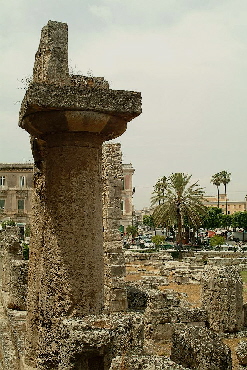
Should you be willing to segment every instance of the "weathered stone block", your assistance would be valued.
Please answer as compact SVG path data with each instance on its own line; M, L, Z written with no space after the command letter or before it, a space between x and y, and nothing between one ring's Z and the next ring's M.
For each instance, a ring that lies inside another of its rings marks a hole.
M184 367L175 363L169 359L162 356L118 356L113 359L110 370L147 370L186 370Z
M232 370L231 354L230 349L224 344L222 342L217 334L205 328L193 327L188 327L183 330L177 330L173 335L171 353L171 359L175 362L189 368L204 370Z
M27 286L28 282L28 261L16 261L12 260L11 264L10 275L10 279L9 294L7 306L12 309L25 311L26 309Z
M216 331L221 332L235 332L242 329L244 320L242 286L242 281L239 273L237 269L230 267L207 267L203 275L202 284L202 303L203 307L208 313L208 320L211 328Z
M236 353L238 360L241 365L246 366L247 364L247 342L245 341L240 341L236 349Z

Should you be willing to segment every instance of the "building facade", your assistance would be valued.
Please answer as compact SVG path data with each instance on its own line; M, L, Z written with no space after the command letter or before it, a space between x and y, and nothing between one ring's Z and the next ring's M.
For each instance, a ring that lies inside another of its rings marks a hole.
M1 221L8 220L13 220L19 223L29 223L29 219L31 212L31 204L33 188L33 164L22 164L18 163L10 164L0 163L0 213Z
M11 220L20 223L29 224L29 220L31 215L33 186L33 178L34 168L32 163L25 164L15 163L10 164L0 163L0 221ZM120 223L122 226L122 231L124 232L127 226L132 224L133 208L133 191L132 178L135 170L131 164L122 164L123 173L122 206L122 218Z
M247 210L247 195L243 201L231 201L227 198L227 214L233 214L237 212L242 212ZM218 201L217 197L213 196L205 196L205 201L206 199L205 205L208 207L217 207L218 205ZM219 197L219 208L223 210L222 211L225 215L226 207L226 195L224 194L220 194Z

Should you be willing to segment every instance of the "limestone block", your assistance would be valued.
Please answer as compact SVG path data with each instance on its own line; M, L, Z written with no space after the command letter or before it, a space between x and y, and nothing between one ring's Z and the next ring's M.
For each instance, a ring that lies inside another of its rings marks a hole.
M111 265L111 273L112 277L119 276L119 277L124 276L125 276L125 266L121 265Z
M217 334L205 328L195 327L188 327L184 329L175 331L172 339L171 360L186 367L203 370L232 370L231 354L230 349L224 344L222 342Z
M246 366L247 364L247 342L245 341L240 341L236 349L236 353L238 360L240 364Z
M202 281L202 303L203 307L208 313L208 320L211 328L216 331L221 332L234 332L239 331L243 327L244 315L243 310L242 281L239 273L237 269L229 267L212 267L208 266L205 270Z
M185 308L181 308L178 312L178 320L181 322L187 323L196 322L206 322L208 318L207 313L207 311L200 308L193 308L189 309Z
M128 305L128 309L132 311L143 311L146 309L147 305L148 297L148 293L138 287L138 285L127 285L127 295Z
M33 72L33 80L36 82L51 83L64 84L68 83L69 78L68 61L68 28L67 24L53 21L49 21L47 25L42 29L40 43L38 51L36 52L35 61Z
M178 365L169 359L162 356L118 356L113 359L110 370L138 370L142 369L143 370L187 370L182 365Z
M247 325L247 303L243 304L243 310L244 314L243 325L245 328Z
M16 261L14 260L11 262L10 277L9 294L7 306L12 309L19 310L26 310L27 283L28 281L28 261Z
M109 316L105 315L99 316L89 316L82 319L74 319L64 320L61 328L63 340L60 344L60 362L58 368L62 370L71 370L76 368L86 370L97 368L98 367L86 367L89 360L98 361L104 362L106 368L109 368L113 357L117 356L128 355L131 353L140 352L143 345L143 325L141 316L137 314L126 315L118 314L113 314Z

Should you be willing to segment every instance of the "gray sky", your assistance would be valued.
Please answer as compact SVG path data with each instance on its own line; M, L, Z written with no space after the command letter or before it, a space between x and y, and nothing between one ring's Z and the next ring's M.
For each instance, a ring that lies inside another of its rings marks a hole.
M216 194L216 188L209 181L213 174L222 170L232 172L232 180L228 187L228 195L231 200L243 200L247 192L246 149L247 87L247 0L69 0L1 0L0 24L1 28L0 44L1 54L0 62L1 86L0 162L20 162L32 160L28 134L18 127L18 115L20 104L25 92L25 81L32 73L35 53L38 47L41 28L50 20L66 22L69 27L69 56L71 71L105 77L110 83L111 88L141 91L143 98L143 114L129 123L127 131L120 139L125 163L132 163L135 169L134 182L136 189L134 200L136 210L149 205L152 188L158 178L176 172L184 172L192 175L210 195Z

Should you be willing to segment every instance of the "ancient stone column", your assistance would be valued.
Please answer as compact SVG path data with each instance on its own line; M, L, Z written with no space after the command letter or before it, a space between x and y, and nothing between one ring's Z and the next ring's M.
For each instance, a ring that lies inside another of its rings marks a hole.
M105 312L112 312L125 311L127 308L127 295L124 278L126 273L122 239L119 229L122 214L121 207L123 183L122 155L120 143L108 143L103 145L103 163L102 167L103 187L103 216L105 268Z
M56 368L59 342L59 325L62 319L69 317L81 317L92 314L100 314L103 308L104 265L103 252L102 196L101 166L102 142L120 136L126 129L128 121L141 114L141 98L140 93L125 91L110 90L108 84L103 78L76 76L70 76L68 72L67 33L67 25L59 22L49 21L42 31L40 45L35 59L33 79L22 102L19 125L32 136L32 147L36 167L34 197L28 296L27 345L26 362L35 367L45 358L47 368Z

